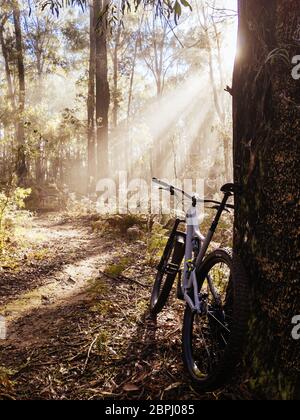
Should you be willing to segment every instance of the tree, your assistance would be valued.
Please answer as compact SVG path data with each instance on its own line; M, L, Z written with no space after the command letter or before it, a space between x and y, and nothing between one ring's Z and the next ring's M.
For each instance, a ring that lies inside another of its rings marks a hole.
M118 0L118 11L116 17L118 20L117 28L114 35L114 46L112 55L113 67L113 111L112 109L113 116L112 118L113 122L113 126L116 130L118 123L119 98L119 89L118 85L119 71L119 53L121 38L121 33L122 29L120 21L120 0Z
M5 72L8 90L8 96L10 100L12 108L14 112L16 107L15 102L14 91L13 87L12 72L10 66L9 52L4 35L4 27L9 17L7 12L1 15L0 32L0 40L3 58L4 58L5 68Z
M270 398L290 398L297 388L296 383L300 373L299 348L291 337L291 319L299 310L300 293L299 274L299 239L297 226L299 222L299 130L300 110L299 103L300 83L292 78L291 60L299 51L299 13L300 1L276 0L265 2L258 0L239 0L239 52L235 65L233 89L234 149L235 181L243 185L243 194L236 197L236 210L234 248L241 257L250 276L253 304L248 351L252 366L251 373L256 385Z
M216 113L218 117L221 128L220 133L222 139L224 154L224 173L226 182L232 180L232 169L231 160L232 158L230 137L228 127L226 127L226 105L224 102L224 91L225 85L222 61L221 56L221 37L217 27L217 23L211 15L211 9L216 10L216 0L214 0L211 5L205 2L195 2L195 9L197 13L199 25L202 29L201 37L208 55L208 62L209 74L213 100ZM214 47L213 43L215 44L218 72L215 71L214 54Z
M110 90L108 72L108 51L109 29L113 28L117 20L118 24L113 41L114 45L113 56L113 77L111 89L113 106L112 111L112 127L116 129L119 124L120 96L120 84L118 80L119 65L123 38L121 34L122 22L125 18L125 13L133 4L136 8L148 5L155 7L156 11L150 12L155 25L155 15L161 15L163 37L155 38L155 59L157 63L156 67L158 78L156 83L158 96L162 95L167 72L170 68L174 57L169 57L168 66L164 67L163 54L167 52L167 48L170 43L174 43L171 29L167 31L168 26L167 19L173 14L176 19L181 15L182 11L181 3L177 1L171 2L164 0L160 2L145 0L134 0L130 2L102 0L92 0L95 14L96 74L95 90L96 94L95 105L96 121L96 134L97 176L101 178L108 176L109 170L108 136L109 126ZM138 52L139 36L136 36L133 50L132 67L128 97L127 119L128 121L132 108L133 88ZM43 7L50 7L53 13L59 14L63 6L61 2L54 0L40 2ZM85 10L86 6L89 2L82 0L71 0L66 4L80 7ZM90 136L92 131L88 129L88 137L89 163L91 160L93 147ZM91 116L93 112L91 105L92 95L89 94L88 126L91 124ZM165 45L168 31L170 41ZM124 147L125 152L128 156L128 148ZM123 161L126 166L127 157ZM91 80L91 73L88 78Z
M21 16L19 5L17 0L13 0L12 3L13 17L15 33L16 43L17 65L19 88L18 120L17 129L18 155L17 156L16 171L19 181L21 184L25 182L28 170L27 168L25 150L25 135L23 117L24 112L25 108L25 72L23 50L23 41L21 27Z
M97 174L99 178L104 178L108 176L109 167L108 152L108 116L110 101L110 92L108 78L107 45L107 21L104 17L109 4L109 0L94 0L94 7L95 17L97 24L95 28L96 56L96 114L97 136Z
M169 26L167 20L162 21L158 19L154 12L152 12L146 16L145 23L145 33L140 38L140 48L146 65L155 79L156 89L156 93L158 98L162 96L167 72L170 69L173 62L173 57L166 57L167 49L167 39Z
M87 105L88 121L88 153L87 151L88 159L88 187L90 191L94 190L94 186L96 175L96 156L95 133L95 85L96 63L96 52L95 31L96 23L94 9L92 3L90 6L90 43L89 48L90 52L89 57L89 70L88 93Z
M137 56L139 39L139 36L140 28L135 35L134 38L136 39L132 40L134 43L134 49L132 58L131 63L129 88L128 93L127 116L127 123L129 123L129 121L131 113L131 107L132 103L133 91L134 80L136 69Z
M56 21L43 13L37 7L33 7L30 14L24 13L22 26L24 43L25 56L28 55L31 57L30 64L26 69L27 81L28 86L28 79L32 78L34 82L34 92L36 92L34 100L30 97L28 101L31 106L38 108L41 104L41 98L43 98L47 76L51 70L52 73L59 64L59 43L56 36L58 32L58 25ZM46 169L45 140L40 132L35 131L34 142L31 141L31 151L35 158L35 164L34 166L36 183L40 185L44 183L46 176ZM28 131L27 133L27 143L28 141ZM30 92L31 86L28 90Z

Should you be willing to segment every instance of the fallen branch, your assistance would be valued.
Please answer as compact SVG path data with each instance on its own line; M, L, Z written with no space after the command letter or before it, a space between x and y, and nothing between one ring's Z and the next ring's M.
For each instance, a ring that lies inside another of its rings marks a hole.
M92 342L90 346L87 354L87 358L86 358L82 373L84 373L88 364L90 357L90 356L92 349L96 342L99 336L99 333Z

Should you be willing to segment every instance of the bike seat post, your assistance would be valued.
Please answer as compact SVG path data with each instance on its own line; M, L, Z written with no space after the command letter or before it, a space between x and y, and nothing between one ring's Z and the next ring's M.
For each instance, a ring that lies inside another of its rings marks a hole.
M219 207L216 215L213 221L210 229L213 233L215 232L220 220L222 214L226 207L227 202L228 200L232 195L232 193L228 191L226 192L225 193L223 199L220 206Z

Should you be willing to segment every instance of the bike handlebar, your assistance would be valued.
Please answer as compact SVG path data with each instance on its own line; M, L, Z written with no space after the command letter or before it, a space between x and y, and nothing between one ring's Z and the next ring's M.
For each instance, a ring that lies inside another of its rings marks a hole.
M220 206L224 203L222 203L214 200L210 200L198 198L195 195L193 196L185 192L185 191L163 181L156 178L152 178L153 183L157 184L158 185L163 189L170 192L173 196L177 192L188 198L194 203L214 204ZM229 204L225 204L225 208L231 209L235 209L234 205Z
M153 178L152 181L157 184L159 185L164 189L168 191L172 194L174 195L175 192L178 192L190 199L193 200L195 197L185 192L185 191L173 186L173 185L168 184L163 181L156 178Z

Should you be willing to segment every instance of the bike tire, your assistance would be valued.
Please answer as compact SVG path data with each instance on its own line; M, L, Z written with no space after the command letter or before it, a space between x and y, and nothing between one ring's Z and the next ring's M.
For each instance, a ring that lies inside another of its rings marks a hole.
M199 370L197 373L197 368L192 349L194 314L187 304L184 315L182 339L183 359L186 370L199 391L204 392L214 391L230 381L233 376L240 361L248 327L249 311L248 303L249 289L247 276L239 257L235 255L233 256L230 250L219 249L211 253L205 260L202 265L198 275L199 287L203 285L204 280L208 274L210 270L216 263L223 262L231 268L231 277L232 283L230 287L233 291L233 301L232 305L233 309L232 324L230 336L227 346L221 359L217 366L205 377L199 377Z
M150 311L152 316L158 315L164 308L167 303L168 299L178 272L179 271L175 272L171 274L166 274L164 270L158 270L152 291L150 303ZM178 271L179 270L184 257L185 248L185 244L184 235L177 234L171 242L167 246L164 252L164 258L161 262L161 267L166 267L170 259L173 265L178 267Z

